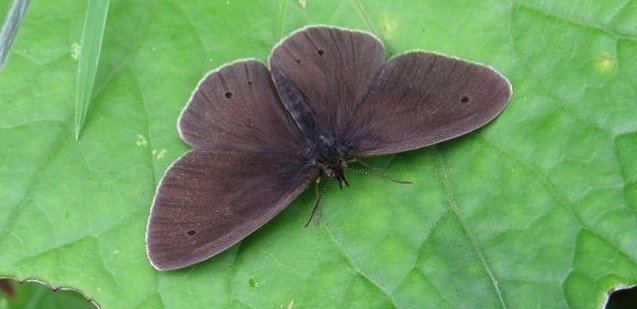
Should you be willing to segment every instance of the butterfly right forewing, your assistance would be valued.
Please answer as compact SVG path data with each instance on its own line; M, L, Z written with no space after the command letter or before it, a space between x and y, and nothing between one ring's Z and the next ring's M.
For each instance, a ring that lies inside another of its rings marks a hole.
M183 139L194 149L175 162L167 171L158 188L152 208L147 231L148 257L157 269L164 270L183 268L212 257L246 237L287 207L309 184L318 171L317 167L310 162L308 145L277 97L267 66L256 60L244 60L225 66L209 74L198 86L180 118L179 127Z
M230 247L256 230L289 205L310 183L318 171L315 167L306 165L304 158L288 154L268 154L243 152L193 151L176 161L163 178L157 192L151 212L147 234L148 255L153 265L159 270L168 270L186 267L209 258Z

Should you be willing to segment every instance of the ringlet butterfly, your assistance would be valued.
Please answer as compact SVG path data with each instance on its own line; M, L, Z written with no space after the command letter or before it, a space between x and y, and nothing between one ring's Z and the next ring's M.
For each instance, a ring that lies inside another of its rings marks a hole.
M171 270L187 267L216 255L248 236L284 209L321 174L335 179L341 187L348 185L344 174L349 160L413 150L454 138L477 129L494 119L507 105L512 93L511 85L503 76L490 67L428 52L412 51L387 60L383 43L370 33L322 26L312 26L296 31L275 46L270 57L270 68L258 60L240 60L223 66L209 73L198 85L179 119L178 127L181 138L193 148L168 169L157 190L147 227L147 251L152 265L159 270Z

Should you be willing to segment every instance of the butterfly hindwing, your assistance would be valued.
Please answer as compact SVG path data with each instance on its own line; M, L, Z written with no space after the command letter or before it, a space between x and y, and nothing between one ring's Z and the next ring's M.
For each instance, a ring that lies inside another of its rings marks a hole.
M210 73L200 82L180 117L179 126L181 137L195 149L176 161L167 171L158 188L151 212L147 233L148 255L153 265L158 269L165 270L186 267L211 257L231 246L253 232L290 204L307 186L317 172L317 167L308 165L308 146L276 95L268 68L257 60L243 60L222 67Z
M309 27L294 33L274 48L270 61L272 68L279 71L299 89L314 112L318 124L324 133L332 134L337 141L348 149L350 157L360 157L394 153L421 148L468 133L488 123L504 109L511 95L511 86L504 77L489 67L433 53L421 52L410 52L386 61L384 47L377 38L367 33L328 27Z
M329 27L309 27L292 34L275 47L270 58L270 64L273 70L278 70L288 79L292 81L303 94L307 100L307 104L312 108L316 119L326 134L337 135L346 127L353 111L363 98L386 60L384 48L381 42L370 34L356 31L346 30Z
M225 66L208 74L198 85L189 102L180 116L179 127L182 138L195 149L222 149L266 152L270 151L279 152L294 152L303 147L303 141L299 132L281 104L272 83L268 68L262 63L256 60L243 60Z

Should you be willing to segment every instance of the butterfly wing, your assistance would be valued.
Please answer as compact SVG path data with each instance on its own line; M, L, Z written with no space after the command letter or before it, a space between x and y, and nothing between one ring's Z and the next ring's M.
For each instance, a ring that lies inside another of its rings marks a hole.
M332 134L349 149L350 155L355 157L387 154L415 149L453 138L472 131L486 124L498 115L506 105L511 95L511 87L508 81L494 70L486 66L436 54L423 52L410 52L386 62L384 49L381 42L370 34L328 27L310 27L294 33L275 48L270 60L271 66L293 82L306 98L322 127L334 130Z
M309 184L317 173L317 168L306 165L303 158L278 154L260 154L243 152L192 151L174 163L163 178L156 194L149 221L147 237L148 255L155 268L162 270L170 270L186 267L210 258L238 242L270 220L289 205Z
M510 83L501 75L490 67L432 53L420 52L410 52L394 58L386 64L370 88L368 95L353 114L350 126L342 138L353 156L367 156L394 153L420 148L453 138L480 128L496 117L508 104L512 91Z
M275 47L270 58L270 64L273 69L279 71L297 87L302 92L313 111L317 122L323 130L332 130L325 133L337 136L345 129L357 104L361 102L373 82L375 77L386 61L384 49L381 42L370 34L360 32L327 27L308 27L292 34Z
M261 152L294 152L304 147L300 133L280 102L271 80L268 68L262 63L256 60L243 60L225 66L208 74L198 85L189 102L182 112L178 125L182 138L195 149L219 149Z
M158 188L152 208L147 231L148 257L157 269L166 270L186 267L211 257L236 243L257 229L290 204L292 200L302 192L318 171L315 167L307 165L308 148L296 127L278 99L267 68L263 63L255 60L245 60L230 64L208 74L196 88L189 103L181 114L178 127L182 138L195 149L175 162L167 171Z

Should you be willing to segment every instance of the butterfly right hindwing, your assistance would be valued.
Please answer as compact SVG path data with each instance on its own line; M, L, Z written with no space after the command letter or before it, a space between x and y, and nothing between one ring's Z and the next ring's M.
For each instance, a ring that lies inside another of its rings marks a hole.
M264 64L256 60L245 60L232 63L210 73L200 82L190 101L181 114L179 121L179 127L182 138L195 149L240 150L259 152L294 152L299 151L306 146L297 128L290 118L280 101L272 83L269 70Z
M318 171L317 167L308 163L308 145L280 102L272 83L268 69L264 64L255 60L245 60L223 67L209 74L198 86L191 100L180 116L179 125L181 137L195 149L176 161L167 171L158 188L149 219L147 234L148 257L157 269L164 270L183 268L212 257L249 235L285 208L306 188Z

